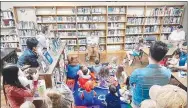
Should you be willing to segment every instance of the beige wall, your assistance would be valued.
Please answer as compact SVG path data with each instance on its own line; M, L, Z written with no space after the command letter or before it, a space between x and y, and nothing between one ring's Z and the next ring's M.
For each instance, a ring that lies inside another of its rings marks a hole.
M13 8L13 6L54 6L52 5L57 6L72 6L76 5L74 6L81 5L185 5L185 11L183 23L184 29L186 33L187 36L187 28L188 30L187 25L188 25L187 20L187 2L1 2L1 9L3 10L11 8Z

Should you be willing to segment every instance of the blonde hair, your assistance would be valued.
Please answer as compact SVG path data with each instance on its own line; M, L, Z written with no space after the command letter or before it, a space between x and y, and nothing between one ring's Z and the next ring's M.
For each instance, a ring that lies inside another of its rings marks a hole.
M19 107L22 108L35 108L35 105L30 101L26 101Z
M70 100L66 99L66 97L61 94L61 93L56 90L52 89L49 89L48 91L47 89L46 96L49 97L52 103L51 102L52 108L70 108L73 102L74 101L68 101ZM47 105L50 106L50 105L51 104Z
M142 101L141 106L140 108L157 108L157 106L156 101L149 99Z

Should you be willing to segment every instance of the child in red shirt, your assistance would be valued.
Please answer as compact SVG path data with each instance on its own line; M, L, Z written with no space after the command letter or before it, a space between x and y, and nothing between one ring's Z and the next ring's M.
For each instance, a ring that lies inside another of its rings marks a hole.
M89 69L85 66L81 66L79 71L76 73L79 75L78 82L81 88L84 88L85 83L91 78Z

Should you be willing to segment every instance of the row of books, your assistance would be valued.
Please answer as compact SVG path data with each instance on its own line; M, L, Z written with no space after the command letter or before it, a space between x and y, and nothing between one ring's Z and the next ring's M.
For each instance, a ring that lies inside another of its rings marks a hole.
M14 17L13 18L13 13L10 11L1 11L1 14L2 18L0 19L13 19Z
M68 52L75 51L77 51L77 47L75 46L67 46L67 48Z
M76 36L76 32L58 32L58 35L61 36Z
M18 43L1 43L1 48L17 48L19 46Z
M99 41L99 43L105 43L105 39L103 38L102 37Z
M18 33L19 36L36 36L36 31L34 30L19 30Z
M108 28L124 28L124 24L122 23L108 23Z
M183 12L183 9L175 7L158 7L160 8L155 8L151 10L150 15L155 16L181 16Z
M76 40L67 40L67 44L70 45L77 45L77 44Z
M36 27L35 23L32 21L19 21L18 24L17 28L20 29L35 29Z
M58 30L69 29L76 29L76 24L58 24L57 27Z
M84 32L86 31L82 32L78 32L78 36L104 36L104 31L90 31Z
M150 33L154 32L158 33L159 27L160 26L146 26L144 30L145 33Z
M134 43L130 44L131 43L126 43L125 46L125 50L127 50L134 49L134 47L138 44Z
M100 28L99 24L77 24L77 28L80 29L100 29L101 27Z
M141 33L142 27L127 27L126 30L126 34L136 34Z
M123 42L123 38L117 37L108 37L107 40L108 43L114 43Z
M108 30L108 35L111 36L121 36L122 35L121 30Z
M105 49L105 46L99 46L99 50L102 51L106 50Z
M103 16L93 16L92 18L93 22L101 22L105 21L105 17Z
M87 41L86 43L86 39L79 39L78 42L79 44L86 45Z
M170 32L174 31L177 27L178 26L164 26L163 25L162 30L163 33Z
M80 46L79 49L79 51L86 51L86 46Z
M125 7L108 7L108 13L125 13L126 10Z
M144 23L144 18L128 18L127 20L127 24L131 24L140 25Z
M119 21L124 21L126 20L122 17L124 16L116 15L109 15L108 17L108 21L116 22Z
M77 8L77 13L80 14L90 14L91 12L91 8L87 7L83 8Z
M16 35L2 35L1 38L1 42L8 42L6 41L11 42L17 42L18 40L18 36Z
M53 22L55 23L56 21L56 17L48 16L50 17L44 17L38 16L37 19L38 24L39 23L44 22L42 23Z
M9 19L1 19L1 27L3 28L10 27L14 27L15 25L14 21Z
M121 45L108 45L107 48L107 50L112 51L122 50L121 49Z
M164 24L179 24L180 22L181 17L165 17L164 20Z
M133 43L131 44L135 43L138 43L139 42L139 38L142 36L127 36L125 40L125 43Z
M160 24L160 18L158 17L154 17L156 18L146 18L145 23L146 24Z

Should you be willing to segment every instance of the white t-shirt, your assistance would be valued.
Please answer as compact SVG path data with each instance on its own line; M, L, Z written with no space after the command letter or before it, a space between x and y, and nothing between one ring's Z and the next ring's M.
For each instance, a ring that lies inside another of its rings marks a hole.
M175 41L185 40L185 32L183 30L179 32L176 31L178 30L175 30L170 34L169 39Z
M29 81L25 76L25 74L21 71L23 70L19 69L18 76L18 78L21 84L25 87L28 85L29 85Z

